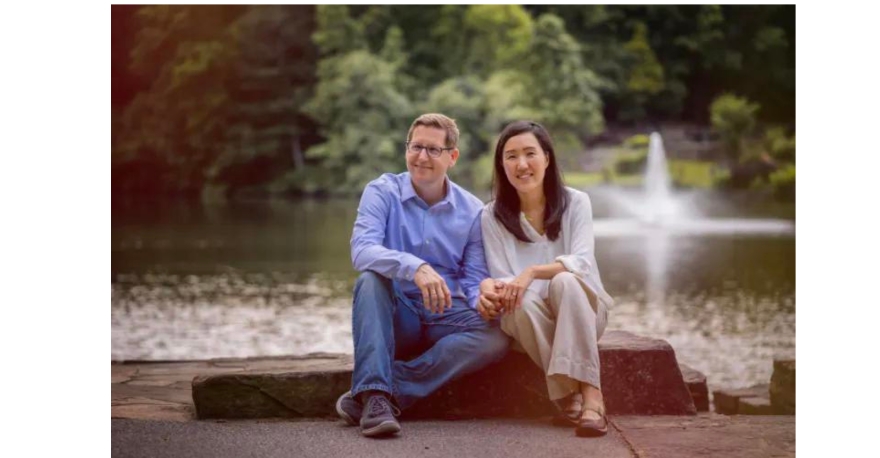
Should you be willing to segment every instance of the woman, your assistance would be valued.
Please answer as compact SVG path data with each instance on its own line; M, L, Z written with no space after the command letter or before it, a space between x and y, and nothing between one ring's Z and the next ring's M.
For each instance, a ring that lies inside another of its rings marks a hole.
M559 407L567 421L576 426L577 436L602 436L608 431L600 382L600 366L597 342L606 327L608 309L614 302L603 288L594 256L591 203L586 193L564 187L549 133L535 122L519 121L508 125L501 133L494 155L494 199L483 208L481 224L488 266L492 278L483 281L478 309L485 319L500 317L501 328L544 370L550 397Z

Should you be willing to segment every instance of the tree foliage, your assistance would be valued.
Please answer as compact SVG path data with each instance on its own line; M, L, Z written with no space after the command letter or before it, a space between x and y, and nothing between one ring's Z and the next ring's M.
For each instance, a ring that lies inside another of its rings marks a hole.
M793 161L793 138L787 143L794 119L794 5L329 5L307 6L263 5L147 5L114 10L114 22L123 15L126 31L114 31L114 93L121 67L137 88L125 99L114 94L112 152L114 194L236 194L240 192L350 192L382 171L403 170L403 140L411 119L422 112L444 112L459 121L462 157L453 174L465 184L480 182L477 164L484 164L503 125L515 119L532 119L547 125L555 136L575 153L607 126L674 121L711 124L723 135L731 158L743 153L743 141L761 122L782 126L784 134L768 133L765 148L772 157Z
M755 126L757 112L761 108L758 104L750 102L748 99L730 94L724 94L715 99L710 108L712 125L719 132L727 152L731 158L738 159L743 152L743 144L752 133Z

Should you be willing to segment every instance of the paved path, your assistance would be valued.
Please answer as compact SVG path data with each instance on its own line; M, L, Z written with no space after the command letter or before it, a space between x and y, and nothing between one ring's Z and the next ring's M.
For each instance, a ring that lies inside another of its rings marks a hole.
M525 457L686 457L793 457L795 453L795 416L729 416L707 413L694 416L611 416L612 429L606 437L595 439L575 438L572 429L552 427L547 419L514 420L504 419L456 421L404 421L402 434L393 439L374 440L361 437L358 428L346 427L336 419L282 420L199 421L195 419L190 380L197 374L266 371L267 367L245 366L239 361L201 361L137 364L111 364L112 456L117 457L229 457L394 456ZM299 359L283 362L307 365L309 370L321 370L322 364L338 364L337 359Z
M614 428L604 438L588 439L575 437L571 429L554 427L544 420L411 421L402 423L403 431L396 437L378 440L363 438L356 427L345 427L341 421L318 420L300 421L275 420L199 421L186 422L119 419L112 420L111 447L113 457L150 457L161 458L184 457L304 457L343 456L369 457L392 456L447 457L451 456L488 458L591 457L613 458L646 457L794 457L794 417L727 417L715 414L702 414L695 417L619 417L612 419Z

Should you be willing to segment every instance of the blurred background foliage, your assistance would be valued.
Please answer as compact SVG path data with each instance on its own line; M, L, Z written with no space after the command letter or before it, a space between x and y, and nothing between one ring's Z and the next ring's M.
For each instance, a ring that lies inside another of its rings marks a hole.
M491 154L496 136L507 122L528 117L551 129L569 183L584 186L605 182L627 183L638 179L648 144L643 134L669 124L694 126L704 145L717 145L698 154L680 157L667 145L676 185L768 190L781 199L794 199L795 9L793 5L718 6L542 5L231 6L113 6L112 11L112 181L113 197L214 198L354 194L380 173L404 171L403 146L409 123L421 112L441 112L456 119L461 130L461 159L450 174L464 186L484 190L491 182ZM599 166L590 165L589 155L603 145L613 145L611 156Z

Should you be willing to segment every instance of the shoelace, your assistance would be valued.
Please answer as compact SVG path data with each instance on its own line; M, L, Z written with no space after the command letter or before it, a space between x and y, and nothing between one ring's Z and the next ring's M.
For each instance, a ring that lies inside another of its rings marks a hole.
M368 403L368 412L370 416L376 416L384 413L390 410L395 417L400 415L400 410L395 407L383 396L373 396Z

